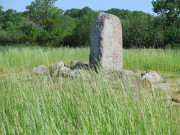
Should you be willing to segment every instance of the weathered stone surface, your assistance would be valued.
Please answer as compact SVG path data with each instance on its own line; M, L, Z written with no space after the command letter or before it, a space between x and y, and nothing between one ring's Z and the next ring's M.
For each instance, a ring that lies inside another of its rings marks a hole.
M76 64L73 68L73 70L80 69L88 69L89 65L89 62L88 61L84 61L81 63L76 63Z
M121 76L123 80L131 79L131 76L128 72L124 71L122 73L121 71Z
M69 73L71 70L70 68L66 67L61 67L61 68L58 73L59 76L68 77Z
M140 77L141 76L141 72L138 70L134 70L133 72L138 76Z
M58 76L59 70L54 70L53 72L52 70L51 76L54 77Z
M65 67L67 65L63 62L59 62L57 65L57 67Z
M126 70L125 70L121 72L121 76L123 80L134 79L135 79L136 74L132 71Z
M74 66L80 61L76 60L72 60L70 63L71 66Z
M44 65L40 65L36 67L31 70L30 73L43 73L47 71L49 69Z
M72 78L79 78L81 74L82 75L83 74L83 70L73 70L73 72L72 70L70 74Z
M154 82L159 82L163 80L162 78L157 72L148 70L147 73L142 74L141 79L140 77L139 81L143 81Z
M122 41L122 30L121 23L118 17L113 15L102 12L100 12L98 16L97 16L92 29L91 37L90 54L89 58L90 66L96 68L98 65L99 63L100 68L104 71L121 71L122 69L123 64L122 53L123 44Z
M88 61L83 61L82 64L86 65L84 66L89 66L89 62Z
M51 71L52 70L57 70L61 68L62 67L66 66L65 63L61 62L57 63L59 64L53 64L49 67Z

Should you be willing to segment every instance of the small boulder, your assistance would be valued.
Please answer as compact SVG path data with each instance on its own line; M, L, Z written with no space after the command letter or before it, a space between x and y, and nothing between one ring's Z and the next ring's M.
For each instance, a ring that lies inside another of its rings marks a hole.
M148 70L146 73L142 74L140 75L142 75L140 79L138 80L142 81L155 82L159 82L163 80L162 78L157 72Z
M60 63L56 64L58 68L61 67L65 67L67 65L63 62L58 62Z
M135 70L133 71L139 78L141 76L141 72L139 70Z
M60 67L62 68L58 71L58 75L64 77L68 77L69 74L68 73L72 70L70 68L66 67Z
M74 66L80 61L76 60L72 60L70 63L71 66Z
M54 77L58 76L59 70L56 70L52 71L52 72L51 76Z
M62 62L57 63L59 64L53 64L49 67L51 71L55 70L59 70L61 67L65 67L66 65Z
M73 68L73 70L80 69L88 69L89 65L89 62L87 61L82 61L84 62L80 62L76 63L76 64Z
M121 76L123 80L134 79L136 77L133 77L137 75L133 72L128 70L125 70L121 72Z
M79 78L81 74L82 75L83 74L83 70L73 70L72 72L71 70L70 76L73 78Z
M40 65L34 68L30 71L31 75L33 73L42 73L47 72L48 68L44 65Z

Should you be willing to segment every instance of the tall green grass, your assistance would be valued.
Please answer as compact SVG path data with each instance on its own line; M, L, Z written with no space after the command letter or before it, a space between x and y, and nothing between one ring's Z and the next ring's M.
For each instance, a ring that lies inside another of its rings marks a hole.
M29 70L38 65L42 64L47 66L61 61L67 63L74 59L81 60L88 60L89 56L89 48L23 48L11 48L0 47L0 64L2 79L0 76L0 134L4 135L15 134L79 134L138 134L158 134L162 135L171 134L176 135L180 134L180 106L175 109L170 98L165 97L162 91L156 90L152 88L145 88L141 86L136 88L131 87L126 88L122 85L122 81L119 77L119 73L115 74L115 81L110 81L107 74L100 72L97 74L93 71L89 71L89 74L73 80L70 78L51 78L49 73L40 75L33 75L29 74ZM132 68L155 69L170 71L180 68L175 62L179 62L180 52L176 50L135 50L132 49L123 51L124 69Z
M163 97L162 93L153 89L144 89L143 87L137 88L131 88L125 89L122 84L121 80L117 78L116 83L109 81L106 82L102 81L105 78L101 72L98 80L95 73L91 71L91 74L76 80L69 78L65 80L61 78L54 80L46 75L35 76L27 74L23 75L12 74L11 78L5 79L1 85L0 106L1 110L0 125L0 133L4 135L5 134L60 134L129 134L137 135L142 134L156 134L161 135L169 134L178 135L180 132L180 119L179 115L180 109L176 114L170 99Z
M25 72L39 65L46 65L46 66L63 61L63 62L68 63L72 60L74 59L83 60L88 60L88 58L89 48L69 48L67 47L61 48L35 47L0 47L0 73L4 74L3 73L3 72L8 73L9 71L20 72L25 71Z
M13 71L18 72L27 72L33 68L38 65L44 65L48 66L54 63L57 63L61 61L68 63L72 60L76 59L79 60L83 60L88 61L89 59L89 55L90 49L89 47L83 48L70 48L66 47L58 48L51 48L43 47L45 48L37 47L0 47L0 73L2 74L7 73L13 70ZM165 71L172 71L172 72L176 71L180 72L180 50L173 50L167 49L163 50L147 49L124 49L123 52L123 68L126 69L145 69Z
M176 72L176 71L180 72L180 50L162 49L163 50L149 49L126 49L128 50L123 50L123 60L124 64L123 67L126 68L124 69L129 68L146 69L155 70Z

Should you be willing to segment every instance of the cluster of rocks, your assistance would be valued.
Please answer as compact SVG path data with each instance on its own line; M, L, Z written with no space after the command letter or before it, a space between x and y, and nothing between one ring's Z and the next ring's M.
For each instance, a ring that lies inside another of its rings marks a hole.
M159 82L163 80L161 76L155 71L147 70L146 73L145 73L140 74L142 73L138 70L133 71L125 70L122 72L121 71L121 75L123 80L132 79L138 79L136 78L141 77L137 80L140 81L142 81L153 82L151 83L155 82Z
M146 70L146 73L142 73L138 70L133 71L127 70L125 70L121 72L122 81L123 80L134 80L138 83L137 84L141 83L142 84L145 82L151 86L152 87L158 89L166 90L167 89L171 86L178 86L176 85L180 86L180 84L176 83L158 83L163 81L163 79L156 71ZM135 85L134 84L125 82L125 83L122 84L126 87L135 87Z
M85 61L82 62L77 60L72 60L69 67L67 66L66 65L64 62L60 62L56 64L51 64L53 65L49 66L49 70L48 67L44 65L40 65L34 68L29 72L32 74L36 74L49 72L51 77L66 77L71 76L72 78L76 77L77 79L81 74L85 74L84 73L82 69L88 69L89 67L89 62Z
M86 70L86 71L90 69L89 63L88 61L84 61L72 60L69 65L69 68L64 62L60 62L56 64L52 64L52 65L48 67L44 65L40 65L34 68L29 72L32 74L46 73L49 72L51 76L52 77L65 77L67 78L68 76L73 78L77 78L81 75L87 76L86 75L84 71ZM155 71L153 71L147 70L146 73L142 73L138 70L132 71L128 70L119 71L119 73L120 77L124 83L124 86L128 86L135 87L135 85L126 83L130 80L133 80L137 82L144 82L155 83L160 82L164 79ZM163 89L168 88L169 85L164 83L160 83L158 84L154 84L154 87L157 88L161 88ZM108 77L111 79L114 78L112 75ZM98 74L97 75L98 77Z
M154 83L159 82L163 80L161 76L155 71L153 71L147 70L146 73L142 73L138 70L131 71L129 70L125 70L120 73L121 74L122 82L123 80L123 85L126 87L135 87L136 84L138 85L143 83L148 84L151 86L153 82ZM133 82L137 82L134 84L131 82ZM129 82L130 80L130 84Z
M32 74L38 74L50 72L51 77L63 77L67 78L68 76L71 77L73 78L71 79L78 78L82 75L83 75L86 77L87 74L83 71L91 69L90 68L89 63L88 61L84 61L72 60L70 63L69 68L64 62L60 62L56 64L52 64L52 65L48 67L44 65L40 65L34 68L29 72ZM151 85L155 88L162 89L164 90L169 88L169 86L178 85L177 83L157 83L163 81L163 79L156 71L152 71L148 70L144 73L142 73L138 70L131 71L129 70L122 70L124 71L119 71L120 79L121 77L124 87L135 87L135 84L131 83L129 83L129 79L132 83L133 81L139 83L147 82L154 85ZM109 75L109 79L112 80L116 78L111 75ZM105 79L105 78L101 81L105 82L109 81ZM97 77L98 79L98 75L97 73Z

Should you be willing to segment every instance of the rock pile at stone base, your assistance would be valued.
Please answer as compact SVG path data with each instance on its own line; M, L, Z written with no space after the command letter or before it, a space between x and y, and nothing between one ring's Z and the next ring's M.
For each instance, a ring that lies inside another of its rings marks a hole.
M72 79L77 78L78 78L82 75L86 77L87 74L83 71L88 71L90 68L89 63L88 61L84 61L72 60L69 67L63 62L60 62L56 64L52 64L49 68L49 71L48 68L44 65L40 65L34 68L29 72L32 74L40 74L44 73L49 72L51 77L66 77L64 78L71 77ZM167 89L171 84L163 83L157 83L163 81L163 78L155 71L147 70L146 73L142 73L138 70L132 71L128 70L124 70L122 71L117 71L119 72L119 76L121 79L123 83L124 87L135 87L135 85L131 83L128 82L133 81L138 83L136 84L142 83L146 83L146 82L150 84L155 83L155 84L151 85L155 88L163 89ZM115 78L111 75L109 75L109 79L112 80ZM106 82L109 81L104 78L103 82ZM97 79L98 77L98 72L97 74ZM175 85L179 85L177 84L172 84Z

